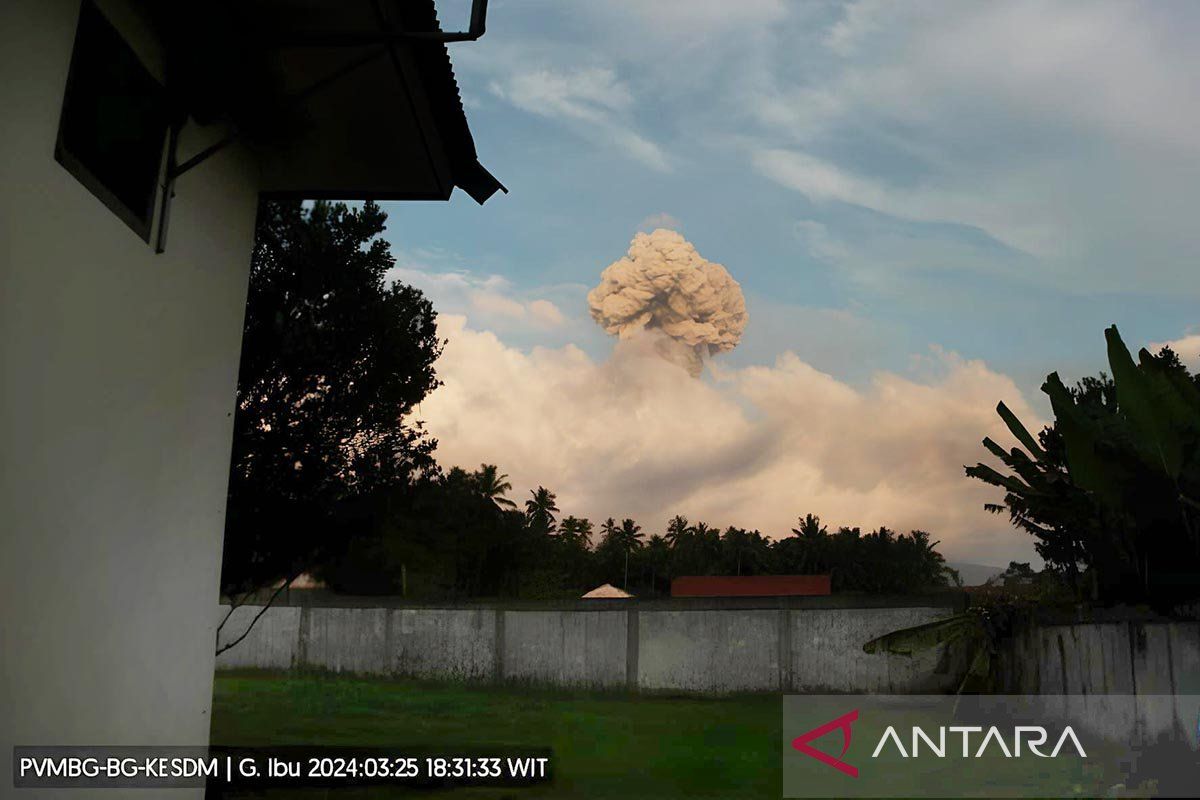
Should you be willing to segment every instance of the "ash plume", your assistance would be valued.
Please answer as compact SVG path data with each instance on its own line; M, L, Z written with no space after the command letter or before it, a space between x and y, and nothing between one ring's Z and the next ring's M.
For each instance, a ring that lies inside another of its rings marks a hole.
M674 231L660 228L649 234L637 233L626 255L603 270L600 283L587 294L591 317L608 332L626 341L647 335L660 354L686 368L692 376L699 376L705 359L717 353L733 349L739 342L747 321L744 297L739 285L722 265L705 260L682 235Z

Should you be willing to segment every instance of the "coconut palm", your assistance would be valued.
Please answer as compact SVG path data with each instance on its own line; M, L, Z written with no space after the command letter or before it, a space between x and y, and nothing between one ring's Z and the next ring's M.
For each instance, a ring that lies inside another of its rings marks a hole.
M615 531L616 541L625 553L624 582L624 588L628 589L628 567L629 555L631 551L640 547L643 536L640 526L631 518L627 518L622 521L621 527Z
M591 535L594 525L586 518L580 518L573 516L568 516L561 521L558 531L560 539L576 545L585 551L591 547Z
M751 531L731 526L725 531L721 541L722 547L726 554L726 569L728 569L728 562L732 560L735 575L742 576L744 568L750 574L758 574L768 567L771 553L769 541L757 530Z
M699 522L694 526L692 539L694 543L693 556L696 560L699 574L719 574L720 568L721 552L720 531L703 522Z
M491 464L481 464L479 469L475 472L474 477L477 489L481 495L490 500L500 509L511 509L516 507L516 503L505 496L507 492L512 490L512 485L507 481L508 475L499 473L498 466Z
M531 498L525 501L526 518L531 529L547 534L553 533L556 529L556 519L555 514L559 509L556 504L556 495L544 487L540 486L535 490L530 490Z
M648 540L645 550L646 560L651 570L651 587L653 591L657 591L657 577L662 576L667 577L671 553L671 548L665 537L655 534Z
M827 552L829 548L829 534L827 526L823 525L819 517L810 513L799 519L797 528L792 529L793 538L783 543L783 550L790 550L794 555L792 568L801 573L818 573L827 569Z
M665 542L673 548L681 544L692 531L687 518L681 515L677 515L668 522L665 538Z

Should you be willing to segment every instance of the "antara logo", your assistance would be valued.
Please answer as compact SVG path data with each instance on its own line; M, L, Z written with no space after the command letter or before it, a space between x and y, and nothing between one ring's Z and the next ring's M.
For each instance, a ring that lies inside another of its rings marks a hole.
M993 740L1006 759L1021 757L1023 737L1029 752L1041 758L1053 758L1058 756L1064 745L1069 740L1080 757L1086 758L1086 753L1070 725L1064 729L1052 751L1049 755L1038 749L1047 743L1048 731L1042 726L1016 726L1010 739L1013 743L1011 751L998 726L990 726L972 756L970 744L971 734L982 733L984 729L979 726L939 726L937 744L922 728L914 726L911 732L911 753L906 751L894 726L888 726L872 754L872 759L877 757L890 740L901 756L906 758L919 756L919 744L924 741L926 748L939 758L945 758L947 750L947 732L961 735L961 758L981 758Z
M852 734L851 726L858 718L860 712L856 709L811 730L794 739L791 744L793 748L852 777L857 778L859 773L857 768L841 760L850 746ZM817 739L837 729L841 729L843 736L843 745L840 756L836 758L814 748L808 744L811 740Z
M922 728L914 725L911 730L911 747L907 751L894 726L888 726L870 756L877 759L890 741L902 757L907 758L921 756L921 742L929 753L938 758L947 758L947 733L961 736L963 758L980 758L992 742L1006 758L1021 757L1023 743L1031 754L1044 758L1056 758L1068 741L1082 759L1087 755L1070 725L1064 729L1049 755L1039 749L1047 743L1050 734L1042 726L1016 726L1009 738L1013 745L1011 750L1005 737L996 726L988 727L977 749L971 750L971 734L984 733L981 726L943 726L939 728L936 741ZM859 769L843 760L851 744L853 723L859 719L859 710L855 709L796 737L791 744L794 749L856 779L859 775ZM837 730L842 732L842 746L840 754L836 757L815 748L809 743Z

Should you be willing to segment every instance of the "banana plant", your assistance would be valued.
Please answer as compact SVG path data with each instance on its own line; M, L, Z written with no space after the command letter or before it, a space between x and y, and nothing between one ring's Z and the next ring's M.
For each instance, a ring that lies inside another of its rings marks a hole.
M1103 599L1176 601L1200 591L1200 448L1200 386L1171 352L1154 356L1142 348L1135 363L1114 325L1105 331L1111 375L1068 389L1056 372L1049 375L1043 385L1055 415L1054 425L1035 437L1002 402L996 410L1020 446L1006 450L988 437L982 441L986 449L1008 468L1007 474L983 463L965 469L969 476L1006 490L1005 503L984 506L993 513L1007 511L1015 525L1038 537L1038 550L1047 563L1074 578L1079 565L1089 568Z
M957 646L965 649L967 665L957 688L957 694L986 693L995 689L995 677L993 668L998 639L1011 629L1011 611L1005 608L978 606L947 618L892 632L866 642L862 649L869 654L884 653L909 657L918 652L942 646Z

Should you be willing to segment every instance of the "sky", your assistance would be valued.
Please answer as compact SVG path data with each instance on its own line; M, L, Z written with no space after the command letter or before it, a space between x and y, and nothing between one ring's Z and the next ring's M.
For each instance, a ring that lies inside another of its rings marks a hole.
M397 277L431 296L449 344L438 368L443 382L418 412L437 439L443 466L495 463L511 477L518 500L539 484L558 492L562 513L635 518L651 533L675 514L782 535L806 512L836 525L929 529L949 559L999 564L1033 558L1032 540L981 508L999 494L962 476L963 465L990 459L979 444L984 435L1012 444L993 409L1002 400L1034 429L1049 418L1040 382L1053 370L1070 380L1104 369L1103 328L1116 323L1131 348L1174 341L1189 364L1200 366L1200 226L1194 222L1200 196L1200 4L881 2L491 0L485 38L450 48L481 162L510 190L480 207L459 191L446 203L386 204ZM605 268L625 256L635 234L662 228L679 232L704 261L721 265L740 286L748 318L736 347L708 359L700 376L604 331L590 316L587 297ZM465 27L469 1L440 0L444 27Z

